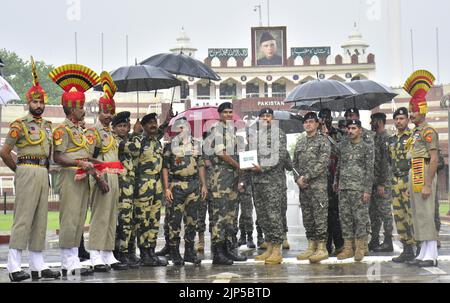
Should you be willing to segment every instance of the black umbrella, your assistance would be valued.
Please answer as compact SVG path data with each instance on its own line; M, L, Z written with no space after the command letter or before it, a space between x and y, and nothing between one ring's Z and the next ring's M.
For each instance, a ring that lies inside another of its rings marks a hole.
M145 65L149 65L159 67L164 69L167 71L176 75L182 75L189 76L197 78L208 79L218 81L222 78L209 67L202 62L196 59L186 55L182 53L177 54L175 53L161 53L153 56L141 62L140 64Z
M179 80L173 75L161 68L145 65L134 65L130 66L125 66L117 69L110 73L113 80L118 88L117 92L137 92L137 113L139 119L139 91L149 91L174 87L181 84ZM97 85L93 90L99 91L103 90L101 85Z
M283 130L286 134L293 134L300 133L304 132L303 122L303 118L300 116L292 113L288 111L274 111L274 112L273 116L275 121L276 119L279 123L279 128ZM250 125L250 129L253 129L255 123L258 123L259 120L256 120Z
M313 80L298 86L289 94L285 100L288 103L294 103L295 108L307 110L313 110L320 109L324 107L328 107L328 103L334 100L351 96L356 96L358 93L354 90L343 83L335 80Z
M391 102L398 94L394 93L390 88L380 83L370 80L358 80L347 83L347 85L357 91L359 95L347 98L333 102L332 106L336 108L329 108L335 110L345 110L349 108L353 107L357 108L361 110L371 110L385 103Z

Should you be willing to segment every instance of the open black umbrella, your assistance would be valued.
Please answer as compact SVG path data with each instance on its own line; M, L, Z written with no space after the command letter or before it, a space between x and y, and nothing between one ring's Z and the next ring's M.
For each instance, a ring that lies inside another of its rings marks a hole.
M189 76L197 78L208 79L218 81L222 78L209 67L202 62L196 59L186 55L182 53L161 53L153 56L139 63L145 65L149 65L158 67L162 68L171 73L177 75L182 75Z
M273 113L274 120L276 120L280 123L278 125L280 129L281 129L287 134L292 134L301 133L305 131L303 125L303 118L300 116L295 114L288 111L274 111L274 115ZM249 125L250 129L254 129L255 125L260 120L256 119L250 126Z
M150 91L178 86L182 83L173 75L161 68L145 65L133 65L131 66L125 66L117 69L110 73L113 80L117 86L119 92L137 92L137 113L139 119L139 91ZM103 90L101 85L97 85L93 90L99 91Z
M335 80L313 80L298 86L289 94L285 100L286 103L294 103L295 108L307 110L313 110L320 109L324 107L328 107L328 103L340 98L359 95L357 92L343 83Z

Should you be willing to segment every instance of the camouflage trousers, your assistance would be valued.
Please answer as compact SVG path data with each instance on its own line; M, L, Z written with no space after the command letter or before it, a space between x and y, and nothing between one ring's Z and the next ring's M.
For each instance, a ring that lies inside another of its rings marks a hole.
M319 241L327 241L328 215L328 197L326 189L326 184L320 187L309 188L304 190L300 190L299 196L303 222L306 232L306 236L308 240Z
M385 236L392 236L393 230L393 223L391 203L392 199L392 193L390 187L385 187L385 193L384 197L378 195L376 186L374 186L373 189L369 206L369 212L371 231L372 236L379 234L382 224L383 224L384 232Z
M281 214L282 218L283 228L284 233L287 233L288 231L287 218L286 214L287 210L287 186L285 185L281 191L281 195L282 200L281 205ZM283 184L285 184L286 184L286 180L285 179Z
M130 242L135 242L135 225L134 214L135 210L133 197L134 193L134 185L132 184L120 182L119 186L120 186L119 210L117 227L116 232L116 249L120 252L124 253L128 253L129 246Z
M211 234L212 232L212 228L213 224L212 219L211 197L209 192L208 195L206 199L204 200L199 200L198 205L197 231L199 233L205 233L206 229L206 215L208 212L209 223L209 227L208 229Z
M342 235L344 239L350 239L363 237L368 235L369 215L369 209L368 211L369 203L362 202L363 195L362 191L345 190L341 190L339 194L339 209L340 219L342 231Z
M272 183L268 184L264 183L254 183L255 203L255 207L259 223L264 234L266 241L275 244L282 244L284 237L284 232L281 212L282 194L279 190L283 187L278 183Z
M403 244L411 245L415 244L413 230L412 211L409 196L408 179L408 175L401 177L393 177L393 189L392 193L393 199L393 212L396 225L397 231Z
M224 243L226 241L233 242L234 236L233 220L235 219L236 214L237 196L237 192L232 191L228 193L221 193L218 198L213 196L211 203L212 221L212 227L211 242L214 244Z
M239 229L245 231L246 233L253 232L253 206L252 195L247 193L239 193L238 196L240 210L239 221Z
M139 249L147 249L151 247L156 247L156 243L160 224L160 218L162 203L162 183L158 176L157 178L141 178L138 183L138 188L135 200L135 209L134 213L136 225L136 235Z
M172 183L173 202L166 208L169 209L169 217L168 224L170 245L175 245L180 242L181 224L182 220L184 223L184 235L185 245L190 243L194 244L194 241L196 233L197 217L198 213L199 189L200 187L198 179L190 182L180 181Z

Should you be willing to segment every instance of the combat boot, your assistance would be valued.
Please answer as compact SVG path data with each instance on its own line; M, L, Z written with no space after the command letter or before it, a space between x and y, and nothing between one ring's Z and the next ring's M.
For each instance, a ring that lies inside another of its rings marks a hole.
M269 257L270 257L272 253L273 247L272 243L268 243L268 246L265 252L255 257L255 261L264 261Z
M413 248L413 246L409 244L403 244L403 250L401 254L397 257L392 258L392 261L395 263L405 263L405 262L414 260L415 256Z
M356 248L354 256L354 260L357 262L361 262L363 260L365 252L365 241L366 243L365 237L355 238L355 244Z
M390 235L385 235L383 243L379 246L375 248L374 247L374 252L392 252L394 251L393 247L392 236Z
M169 238L167 237L165 237L165 245L160 251L156 252L156 255L159 256L165 256L170 255L170 251Z
M246 243L246 234L244 230L241 230L240 233L240 237L238 243L239 246L247 244Z
M329 258L329 255L327 250L325 241L319 241L316 249L313 255L312 254L309 258L310 263L318 263L323 260L325 260Z
M247 235L247 240L246 244L248 248L252 249L256 248L255 243L254 244L253 239L252 232L248 232Z
M233 260L234 261L242 262L247 261L247 257L239 255L236 248L234 248L234 246L233 242L229 241L226 241L225 244L225 256L229 259Z
M120 263L128 265L129 268L138 268L140 263L132 260L128 257L128 253L120 252L118 252L118 257L116 258Z
M147 249L144 249L144 257L142 257L141 262L142 262L144 266L149 266L153 267L158 266L167 266L168 263L167 260L158 257L155 253L155 248L153 247L151 247Z
M284 239L282 243L282 249L285 250L289 250L290 248L289 242L288 241L286 233L284 236Z
M137 263L139 264L140 260L138 256L137 258L136 251L136 243L134 239L130 239L129 243L128 244L128 251L127 255L128 259L132 262Z
M272 265L274 265L281 264L283 259L282 254L282 249L281 244L277 244L275 245L271 243L269 243L273 246L272 250L272 254L266 259L265 260L265 264Z
M224 246L226 246L222 243L216 243L212 245L213 251L213 260L212 264L217 265L231 265L233 264L233 260L228 259L224 254Z
M178 266L182 266L184 265L184 261L180 254L179 247L179 241L174 245L170 245L169 249L170 253L170 255L173 265Z
M297 256L297 260L308 260L310 256L312 256L315 252L317 250L318 242L314 240L308 240L308 248L302 253L298 255Z
M197 251L201 253L205 252L204 251L205 244L205 240L204 233L203 232L198 234L198 238Z
M194 248L194 244L192 243L185 243L184 261L187 262L197 265L201 263L201 259L198 258L196 252Z
M78 256L80 260L80 262L82 262L90 259L90 253L85 249L84 240L84 236L82 235L79 248L78 249Z
M376 235L372 234L371 239L371 240L368 245L369 251L374 251L375 248L379 246L380 246L379 240L379 236L378 234Z
M354 257L354 253L352 244L353 240L354 239L344 239L344 247L343 251L339 254L338 254L337 258L338 260L342 260Z

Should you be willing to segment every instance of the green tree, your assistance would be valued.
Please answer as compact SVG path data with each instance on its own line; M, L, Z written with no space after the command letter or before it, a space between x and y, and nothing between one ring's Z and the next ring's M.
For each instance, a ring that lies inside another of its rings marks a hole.
M9 51L5 49L0 49L0 57L6 66L2 70L5 78L15 90L21 99L10 103L25 103L26 99L25 95L32 84L32 75L30 58L26 61L18 56L15 52ZM36 66L40 84L46 92L48 97L48 104L60 104L60 98L62 91L56 84L52 82L48 75L54 68L54 66L45 64L43 61L37 61L35 57Z

